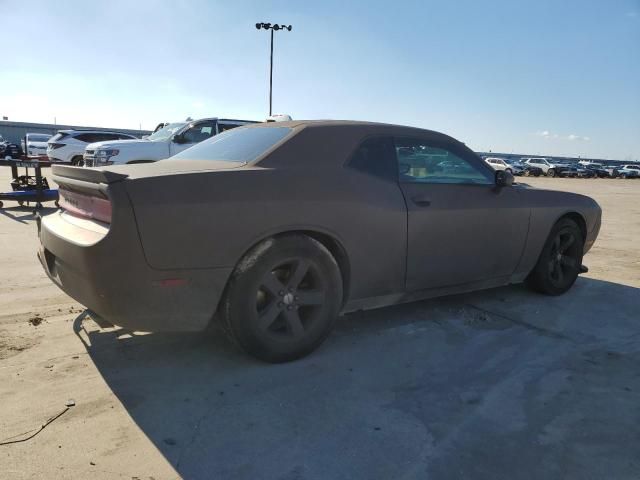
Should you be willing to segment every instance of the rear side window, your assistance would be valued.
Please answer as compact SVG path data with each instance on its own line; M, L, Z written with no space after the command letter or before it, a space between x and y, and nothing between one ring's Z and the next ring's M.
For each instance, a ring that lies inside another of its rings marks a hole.
M259 127L255 128L241 128L229 130L193 146L171 158L190 160L213 160L246 163L254 160L284 138L291 132L291 128L285 127L275 127L271 128Z
M354 153L348 163L349 167L359 171L365 173L384 179L397 181L397 170L394 144L392 137L371 137L363 141Z

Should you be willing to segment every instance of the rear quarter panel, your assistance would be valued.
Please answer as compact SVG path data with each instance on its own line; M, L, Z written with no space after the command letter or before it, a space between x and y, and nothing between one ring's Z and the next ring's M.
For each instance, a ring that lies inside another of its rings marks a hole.
M150 265L158 269L234 267L247 250L261 240L281 232L307 230L327 234L339 242L348 255L351 275L351 298L362 298L404 290L406 235L406 207L398 185L335 165L306 168L302 162L298 168L270 168L248 167L225 171L201 172L142 178L125 182L134 210L145 255Z

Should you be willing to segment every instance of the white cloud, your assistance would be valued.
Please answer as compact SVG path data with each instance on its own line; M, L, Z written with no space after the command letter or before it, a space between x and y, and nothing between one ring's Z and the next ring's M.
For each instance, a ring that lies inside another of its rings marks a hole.
M557 139L573 141L590 141L590 137L573 134L566 135L562 135L555 133L553 133L548 130L542 130L535 133L536 135L546 139Z
M571 141L590 141L590 138L586 136L582 136L573 134L571 134L567 136L567 139Z

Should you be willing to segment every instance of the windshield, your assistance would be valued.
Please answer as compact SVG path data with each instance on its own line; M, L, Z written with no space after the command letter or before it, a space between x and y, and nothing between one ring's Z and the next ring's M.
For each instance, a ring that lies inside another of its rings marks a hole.
M40 142L46 142L50 139L50 135L44 134L30 134L28 135L28 139L29 141Z
M214 160L246 163L255 159L290 133L292 128L284 127L262 128L248 128L232 129L202 142L176 155L172 158L195 160Z
M147 140L154 141L162 141L170 139L179 130L187 124L186 122L179 122L175 123L171 123L167 125L161 129L147 137Z

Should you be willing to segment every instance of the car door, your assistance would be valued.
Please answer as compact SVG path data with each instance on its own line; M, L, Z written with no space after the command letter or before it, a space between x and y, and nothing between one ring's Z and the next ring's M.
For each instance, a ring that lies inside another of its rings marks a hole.
M170 157L202 141L207 139L216 134L216 120L202 120L204 121L195 122L187 127L181 134L181 142L179 143L172 141L170 145Z
M458 142L403 137L395 139L399 174L399 183L405 197L408 213L407 263L406 286L408 291L450 286L508 276L513 273L521 256L526 239L529 221L529 209L525 207L523 197L517 187L495 187L495 172L471 151Z

